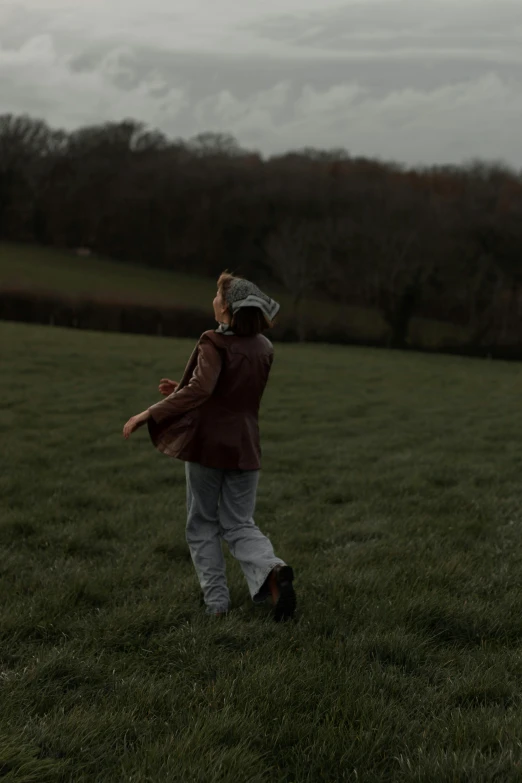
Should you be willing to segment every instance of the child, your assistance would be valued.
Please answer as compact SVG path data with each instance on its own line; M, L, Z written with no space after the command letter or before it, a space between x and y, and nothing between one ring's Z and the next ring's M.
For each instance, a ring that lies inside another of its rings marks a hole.
M239 561L254 602L259 604L271 596L276 622L293 618L296 606L292 568L275 556L271 543L260 531L253 520L260 467L258 412L273 360L273 345L261 333L271 326L280 306L249 281L225 273L220 276L214 306L214 314L219 327L202 335L190 359L181 382L162 379L159 388L165 399L129 420L122 431L126 439L147 421L151 441L162 453L185 461L186 467L188 517L186 535L192 559L201 585L208 614L220 616L229 611L229 598L221 540L225 540L233 556Z

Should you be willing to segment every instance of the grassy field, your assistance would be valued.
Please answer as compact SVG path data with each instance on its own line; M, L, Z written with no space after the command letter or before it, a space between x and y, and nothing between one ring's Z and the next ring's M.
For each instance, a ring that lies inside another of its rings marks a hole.
M196 276L185 275L164 270L116 262L110 259L94 257L88 258L77 257L74 252L12 243L0 242L0 287L19 287L25 289L51 291L69 296L92 297L111 301L115 299L126 301L201 308L208 307L215 295L215 281Z
M105 258L82 258L69 251L12 243L0 242L0 289L9 288L56 293L65 296L110 301L119 301L169 307L178 306L200 309L211 312L211 303L215 295L215 280L118 262ZM377 310L360 307L348 307L329 301L313 300L304 305L305 320L312 326L334 324L337 332L340 324L354 340L380 341L387 330L382 314ZM411 326L412 341L429 347L440 345L441 341L458 342L466 339L465 329L451 324L414 317ZM285 290L271 285L270 293L281 302L283 320L293 313L291 298Z
M264 465L256 521L270 536L277 552L295 567L300 605L298 621L280 627L271 621L269 607L252 607L237 564L228 560L233 612L220 622L206 618L184 538L184 477L182 464L156 453L143 430L127 443L120 437L124 421L153 401L160 376L179 377L192 344L186 342L2 324L0 516L0 778L8 783L159 781L315 783L319 781L485 781L522 780L522 531L520 365L321 346L278 346L274 372L263 410Z

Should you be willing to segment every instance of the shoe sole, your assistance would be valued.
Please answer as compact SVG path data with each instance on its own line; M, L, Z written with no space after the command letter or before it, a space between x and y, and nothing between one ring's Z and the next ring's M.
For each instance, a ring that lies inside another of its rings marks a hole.
M277 577L277 583L279 590L279 597L274 610L274 620L277 622L284 622L293 619L296 610L297 600L293 585L294 576L293 569L289 566L283 566L280 570Z

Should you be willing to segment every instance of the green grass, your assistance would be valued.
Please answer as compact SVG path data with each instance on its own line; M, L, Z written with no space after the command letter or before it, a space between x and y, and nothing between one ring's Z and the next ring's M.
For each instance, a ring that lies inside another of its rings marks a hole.
M69 297L92 298L98 301L118 301L165 306L181 306L212 312L212 301L216 292L216 280L137 265L127 264L100 257L82 258L69 251L12 243L0 242L0 288L16 288L33 291L50 292ZM319 300L304 305L306 320L313 324L327 325L331 322L344 323L351 334L378 340L386 328L380 312L358 307L346 308L329 301ZM269 290L281 303L283 318L293 313L291 298L286 291L274 284Z
M0 242L0 288L15 288L104 301L118 301L170 307L182 306L211 312L216 289L216 280L116 261L101 257L81 258L70 251L4 242ZM302 306L304 321L312 328L318 325L323 329L332 329L337 333L341 326L353 340L382 341L387 329L382 313L375 309L351 306L347 307L338 303L313 298ZM413 343L435 348L443 342L458 344L467 340L467 330L459 325L415 317L411 324L410 335ZM282 320L293 314L292 300L287 292L276 285L271 285L270 292L281 304Z
M0 287L19 287L25 289L55 292L67 296L89 297L111 301L115 299L135 302L211 309L211 304L217 287L214 280L131 264L121 263L100 257L78 258L73 251L68 251L2 242L0 246Z
M522 611L522 533L520 365L321 346L278 346L274 371L263 409L264 465L256 521L270 536L278 554L295 567L300 608L298 622L277 627L267 607L252 607L238 565L228 560L233 612L220 622L206 618L184 538L184 466L155 452L142 430L126 443L120 435L124 420L155 400L159 376L179 377L191 347L190 342L26 327L2 323L0 516L0 778L8 783L162 781L315 783L319 781L518 781L522 779Z

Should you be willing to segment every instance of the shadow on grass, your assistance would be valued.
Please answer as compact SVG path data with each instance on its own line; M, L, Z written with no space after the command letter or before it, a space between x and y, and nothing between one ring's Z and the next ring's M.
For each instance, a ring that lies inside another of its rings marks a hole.
M500 707L506 709L513 706L517 700L512 690L507 685L499 684L495 686L461 688L455 695L453 703L456 708L467 709L483 709L491 707Z
M412 638L411 636L399 637L394 637L393 634L390 638L386 638L369 642L366 647L366 655L370 661L376 661L385 668L392 666L401 670L404 674L413 675L418 673L425 663L426 657L422 642L418 637Z
M186 545L172 543L168 541L160 541L154 548L154 554L161 555L168 560L175 562L190 562L191 558L190 551Z
M439 645L448 645L463 648L477 648L485 644L518 645L522 640L522 622L515 623L494 619L483 614L477 616L475 612L435 606L419 606L409 611L409 626L415 631L420 633L429 638L432 644Z
M15 520L17 521L8 522L0 526L0 544L7 545L12 543L16 540L23 540L33 536L37 531L33 524L28 521L20 520Z
M19 736L0 738L0 778L10 781L19 781L25 783L55 783L59 780L63 780L71 761L65 758L65 752L58 756L53 755L51 759L38 745L29 744Z

